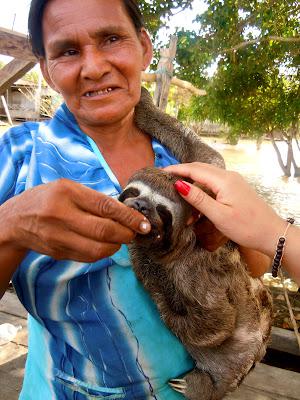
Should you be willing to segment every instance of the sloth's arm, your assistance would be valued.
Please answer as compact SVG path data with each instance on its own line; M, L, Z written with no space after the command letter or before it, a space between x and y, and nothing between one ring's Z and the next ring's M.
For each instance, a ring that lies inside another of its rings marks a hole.
M231 336L235 328L236 320L236 310L221 296L219 306L211 306L206 308L202 306L199 307L196 305L187 308L187 313L164 313L163 318L171 330L173 330L186 345L199 346L218 346Z

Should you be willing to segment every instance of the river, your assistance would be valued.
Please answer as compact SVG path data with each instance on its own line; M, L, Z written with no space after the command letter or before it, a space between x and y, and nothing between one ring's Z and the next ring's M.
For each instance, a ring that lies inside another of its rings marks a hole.
M267 141L262 142L261 149L257 150L255 141L246 140L242 140L236 145L232 145L226 144L224 140L212 138L201 138L206 142L222 154L226 163L227 169L234 170L242 174L255 188L260 195L276 210L278 214L285 218L292 215L295 219L297 225L300 225L300 178L290 178L284 177L282 171L279 166L275 152L271 143Z

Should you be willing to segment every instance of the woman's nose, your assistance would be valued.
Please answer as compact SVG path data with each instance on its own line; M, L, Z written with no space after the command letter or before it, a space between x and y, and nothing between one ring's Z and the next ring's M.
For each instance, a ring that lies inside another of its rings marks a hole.
M99 80L102 76L111 71L111 64L105 55L100 50L93 46L85 50L82 60L81 74L82 78L86 79L95 80Z

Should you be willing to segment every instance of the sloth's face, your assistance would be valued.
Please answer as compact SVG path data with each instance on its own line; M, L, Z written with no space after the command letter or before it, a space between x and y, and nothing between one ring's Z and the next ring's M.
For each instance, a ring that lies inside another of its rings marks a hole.
M179 237L180 233L186 226L186 222L191 212L190 207L178 194L174 188L174 184L177 179L169 174L160 170L153 168L147 168L139 171L131 178L127 186L118 199L128 206L135 209L145 215L151 224L151 230L149 234L145 235L137 235L135 240L141 245L145 247L149 247L154 245L162 250L169 250L170 246L176 242L176 237Z

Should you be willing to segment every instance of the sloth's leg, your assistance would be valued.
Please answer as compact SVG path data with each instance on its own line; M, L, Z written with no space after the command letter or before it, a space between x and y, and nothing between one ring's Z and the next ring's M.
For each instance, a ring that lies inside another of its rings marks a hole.
M169 381L170 386L175 390L181 393L189 400L219 400L223 399L226 393L232 390L227 382L221 379L216 382L214 382L209 373L196 368L181 379L173 379Z
M215 399L214 394L215 388L212 380L209 374L205 372L198 369L194 369L194 370L187 374L184 378L180 379L173 379L169 381L170 386L175 390L183 394L187 399L192 400L211 400Z

